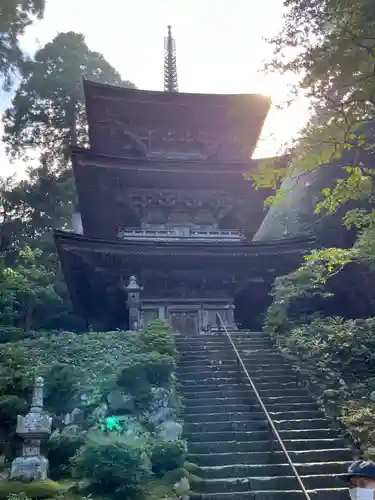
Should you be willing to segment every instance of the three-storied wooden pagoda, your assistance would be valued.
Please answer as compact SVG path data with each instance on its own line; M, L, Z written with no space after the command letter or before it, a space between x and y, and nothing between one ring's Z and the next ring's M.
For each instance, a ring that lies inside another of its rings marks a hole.
M244 312L261 297L245 296L249 283L258 283L261 296L266 298L269 286L275 277L296 267L313 242L309 238L255 243L251 241L264 217L264 200L270 193L255 190L244 178L244 173L257 166L257 161L251 159L270 105L269 99L259 95L218 95L147 91L116 87L86 81L84 85L90 144L88 149L72 149L72 160L78 203L73 232L55 231L55 238L65 277L75 309L94 327L103 329L127 326L126 285L133 274L142 287L141 300L144 322L158 317L170 319L176 328L203 328L214 322L216 311L220 311L228 323L233 322L233 306L235 298L241 292Z

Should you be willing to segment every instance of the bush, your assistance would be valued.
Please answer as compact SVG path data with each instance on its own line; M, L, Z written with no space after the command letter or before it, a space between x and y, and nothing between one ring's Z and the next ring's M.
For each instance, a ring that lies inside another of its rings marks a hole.
M295 326L290 331L276 337L278 346L286 359L294 365L296 369L317 395L325 413L338 423L343 428L354 444L362 450L363 454L368 456L368 449L375 447L375 424L373 420L373 415L375 411L375 318L364 320L348 320L338 317L328 317L312 319L304 325Z
M15 342L22 340L25 336L25 333L23 329L10 326L0 326L0 343Z
M28 410L28 405L25 399L23 399L15 395L5 395L0 397L0 421L2 427L10 428L16 425L17 419L18 414L24 415Z
M183 466L187 456L187 447L185 441L179 440L181 441L156 441L151 448L151 454L152 470L156 475L161 476L167 472L177 469L181 469Z
M70 476L71 470L71 460L76 454L79 449L86 443L86 439L84 435L78 435L66 436L61 436L50 439L47 443L47 455L49 462L49 468L51 479L59 479Z
M46 388L45 393L45 404L46 408L56 413L60 413L68 411L71 402L76 389L77 380L79 376L78 370L73 366L63 363L57 363L50 366L45 373Z
M160 354L165 354L174 357L176 353L175 340L173 332L169 324L163 322L158 319L147 326L144 330L140 332L139 337L140 340L144 345L145 350L154 351Z
M63 488L59 483L50 480L38 481L33 481L29 483L13 480L9 480L0 482L0 499L7 499L11 495L19 495L23 493L25 496L31 499L43 499L55 497L62 492Z
M108 439L101 442L91 442L84 446L76 456L73 461L76 474L90 481L90 489L92 493L120 499L135 499L142 498L144 494L144 486L150 474L145 465L146 461L142 447L122 439L117 438L112 440Z
M122 370L117 380L117 384L131 393L136 396L141 391L149 391L149 386L154 385L163 386L168 385L172 373L175 367L174 359L170 356L156 352L149 352L151 353L137 354L133 355L127 362L122 365Z

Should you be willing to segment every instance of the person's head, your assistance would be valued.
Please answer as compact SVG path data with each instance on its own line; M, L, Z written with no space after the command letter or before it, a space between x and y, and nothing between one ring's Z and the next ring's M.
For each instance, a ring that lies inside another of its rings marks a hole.
M347 482L351 499L352 500L375 500L375 463L368 461L359 461L361 460L353 462L349 467L348 472L344 477Z

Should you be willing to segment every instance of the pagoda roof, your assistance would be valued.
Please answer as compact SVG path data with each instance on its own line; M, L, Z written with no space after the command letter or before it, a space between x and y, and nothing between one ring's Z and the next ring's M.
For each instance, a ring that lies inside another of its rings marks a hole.
M141 156L138 157L97 152L94 148L72 147L70 152L74 163L76 158L75 166L79 164L86 166L98 166L110 169L124 169L141 170L156 169L159 171L169 172L175 170L179 171L188 169L189 172L207 172L211 173L220 172L224 172L228 174L238 175L238 173L245 173L250 169L254 169L258 168L261 162L273 162L277 166L285 166L290 160L290 155L283 155L272 157L241 160L230 160L217 159L210 161L190 157L184 158L173 158L169 157L165 158Z
M56 231L54 235L65 278L75 310L87 318L111 314L111 308L124 292L123 287L130 275L136 275L138 282L145 288L141 295L145 299L157 300L166 297L179 299L180 285L184 286L191 298L203 295L207 298L232 298L252 281L263 281L271 283L277 275L285 274L298 266L303 255L316 245L315 240L310 238L296 238L264 243L242 242L218 243L182 241L109 241L61 231ZM126 300L126 296L122 296L122 304Z
M181 160L148 158L135 158L101 154L91 150L75 148L72 151L72 161L79 208L85 233L92 236L110 239L115 239L118 229L124 227L138 227L141 219L141 213L164 204L171 207L174 202L186 207L201 207L215 211L221 207L237 213L244 219L237 229L243 229L251 236L257 231L265 215L264 202L272 191L254 189L250 181L246 181L243 174L258 165L258 160L225 162L215 161L209 162L196 159ZM288 162L288 157L280 157L280 162Z
M58 250L66 250L98 253L117 254L151 255L164 257L191 256L214 258L256 257L262 255L279 255L298 252L309 251L316 243L316 238L307 236L262 242L246 241L232 241L228 242L208 241L202 242L185 239L169 241L135 240L106 240L64 231L55 231L54 235Z
M132 148L135 156L145 154L149 156L195 156L203 158L220 157L228 159L243 158L250 158L256 146L261 130L270 107L270 98L256 94L210 94L178 93L134 89L85 81L84 89L91 147L98 152L107 153L115 151L123 155Z

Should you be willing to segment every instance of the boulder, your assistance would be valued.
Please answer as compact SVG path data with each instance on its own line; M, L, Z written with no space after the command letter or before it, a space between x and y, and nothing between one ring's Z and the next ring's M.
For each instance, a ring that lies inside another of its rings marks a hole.
M182 477L178 482L174 484L173 488L176 493L179 497L183 497L187 496L190 490L190 486L189 481L186 477Z
M61 432L61 436L64 437L69 437L77 435L81 430L79 426L74 424L73 424L66 426Z
M175 417L175 411L172 409L168 407L161 407L152 412L148 420L148 423L152 425L157 426L162 423L166 421L171 420Z
M168 420L159 425L158 432L160 438L166 441L176 441L180 439L182 435L183 430L183 426L178 422L172 420Z
M176 412L177 404L176 395L173 389L167 389L159 387L151 389L152 399L147 410L142 417L143 422L156 426L168 420L174 420L176 417Z

